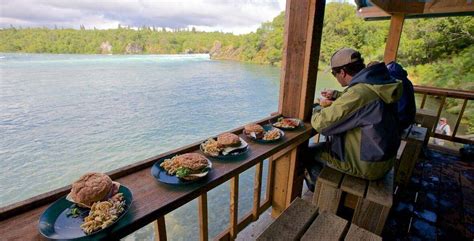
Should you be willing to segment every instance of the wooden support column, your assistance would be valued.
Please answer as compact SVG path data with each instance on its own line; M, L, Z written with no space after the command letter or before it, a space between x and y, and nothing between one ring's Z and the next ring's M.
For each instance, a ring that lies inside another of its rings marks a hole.
M314 100L320 48L324 14L325 4L325 0L287 0L286 10L285 35L282 64L281 77L279 107L279 111L283 116L294 117L309 121L312 113L312 105ZM299 157L303 156L308 144L309 143L305 142L295 149L291 150L287 153L274 161L275 166L272 204L273 208L272 213L274 217L278 216L296 197L300 196L303 182L303 170L300 163L301 161Z
M252 216L253 214L252 220L255 221L259 218L260 205L261 201L261 194L262 181L263 167L263 162L259 162L256 166L256 171L254 181L254 194L253 207Z
M393 61L396 61L399 44L401 35L403 29L403 25L405 17L405 15L403 14L396 13L391 16L391 19L389 32L388 37L386 42L386 46L384 56L384 62L387 64Z
M199 220L200 236L200 241L207 241L208 239L208 212L207 197L207 193L203 193L199 198L198 201L198 216Z
M239 231L238 228L238 206L239 186L239 176L237 175L231 179L230 188L231 189L230 196L230 240L235 240Z
M154 228L154 237L155 241L166 241L167 239L166 229L165 218L166 217L162 216L155 221L153 226Z

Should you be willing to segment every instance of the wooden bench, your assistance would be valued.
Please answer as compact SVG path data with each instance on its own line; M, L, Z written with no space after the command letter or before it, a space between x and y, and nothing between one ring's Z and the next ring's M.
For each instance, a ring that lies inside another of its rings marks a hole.
M323 211L319 214L316 206L299 198L297 198L257 239L261 241L272 240L300 240L304 241L309 240L333 241L344 240L362 240L377 241L382 240L382 238L343 219L331 213Z
M393 170L386 175L383 179L376 181L369 181L345 174L329 167L324 167L317 180L313 199L313 203L318 207L321 212L326 211L330 213L337 214L341 206L347 207L354 210L351 222L376 234L381 234L386 220L393 202Z
M397 155L397 160L395 163L395 181L397 185L406 186L408 183L412 174L413 169L417 162L419 156L422 150L426 136L429 136L427 132L427 128L416 126L414 124L406 135L402 137L403 139L399 149L400 156ZM400 153L401 148L404 150Z

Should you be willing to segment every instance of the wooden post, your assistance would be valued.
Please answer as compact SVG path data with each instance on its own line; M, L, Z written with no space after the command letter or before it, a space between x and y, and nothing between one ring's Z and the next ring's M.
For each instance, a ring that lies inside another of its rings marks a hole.
M437 112L437 116L436 123L438 122L441 116L442 112L446 99L446 95L444 95L444 97L443 95Z
M239 176L237 175L231 179L230 188L231 188L230 201L230 240L234 240L237 236L238 232L238 206L239 186Z
M387 64L393 61L396 61L399 44L404 22L405 16L404 14L400 14L396 13L398 14L393 14L391 17L390 27L385 49L384 58L384 62Z
M260 207L261 195L260 197L261 192L263 168L263 162L259 162L256 166L256 171L254 181L254 191L253 210L253 216L252 220L255 221L259 218L259 213Z
M198 199L198 209L200 233L200 241L207 241L208 239L208 214L207 197L207 193L203 193Z
M464 99L464 101L460 112L459 113L456 123L456 124L452 133L452 137L455 137L459 126L464 113L465 109L466 108L468 99Z
M286 154L274 161L274 180L272 194L272 216L277 217L284 211L286 207L286 203L288 188L289 181L290 158L290 154Z
M163 215L162 217L158 218L154 223L155 241L166 241L167 239L166 229L165 218Z
M285 34L281 74L280 94L279 105L279 111L283 116L292 117L297 117L309 122L312 112L312 106L314 99L318 66L325 5L325 0L287 0L286 13ZM285 155L275 160L275 172L272 203L273 208L272 215L277 216L290 204L292 200L301 195L301 191L303 182L303 170L300 163L300 158L304 152L308 144L306 141L298 148L291 150Z
M422 101L420 107L420 109L423 109L427 98L427 94L425 92L423 95Z

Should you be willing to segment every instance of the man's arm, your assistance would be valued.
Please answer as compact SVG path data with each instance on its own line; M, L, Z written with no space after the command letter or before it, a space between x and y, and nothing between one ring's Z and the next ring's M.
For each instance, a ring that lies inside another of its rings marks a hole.
M330 135L342 133L359 126L360 114L359 109L371 100L375 100L375 98L368 96L361 96L360 89L359 91L353 90L356 88L350 88L345 93L341 94L337 100L329 107L323 109L319 112L314 113L312 117L312 126L320 133L326 135ZM370 92L365 94L370 95Z
M335 100L341 96L342 92L337 90L333 90L332 98L330 99Z

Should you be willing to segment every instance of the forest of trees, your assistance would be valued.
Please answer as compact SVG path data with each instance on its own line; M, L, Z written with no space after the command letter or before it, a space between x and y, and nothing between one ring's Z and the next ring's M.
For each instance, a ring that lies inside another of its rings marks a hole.
M201 32L194 29L176 29L169 32L162 28L144 26L138 29L122 28L105 30L87 29L81 26L80 30L66 29L29 28L23 29L12 27L0 30L0 52L51 53L98 54L102 53L123 54L166 54L189 53L210 53L213 59L226 59L267 64L279 64L282 57L284 22L285 18L283 12L270 22L265 22L254 32L242 35L218 32ZM474 18L468 16L422 19L406 19L399 49L398 61L409 70L410 75L417 84L441 87L474 90ZM345 3L330 3L326 6L320 60L323 67L328 65L329 59L333 52L342 47L351 47L359 50L367 61L382 60L390 21L365 21L356 15L355 6ZM474 132L474 105L471 101L464 116L469 117L470 132ZM455 113L459 110L459 105L453 101L449 101L448 111Z

